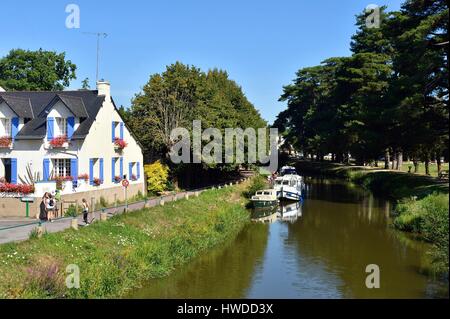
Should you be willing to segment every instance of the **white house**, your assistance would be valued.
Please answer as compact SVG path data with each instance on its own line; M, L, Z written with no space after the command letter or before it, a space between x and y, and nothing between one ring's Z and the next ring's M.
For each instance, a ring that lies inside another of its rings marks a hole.
M122 178L130 181L126 195L131 196L140 192L144 193L143 155L141 146L123 121L110 94L110 83L101 80L97 85L97 90L62 91L56 92L0 92L0 189L0 216L23 216L23 212L16 213L20 195L17 191L8 192L8 187L13 189L15 185L34 184L34 192L27 196L34 196L37 203L44 192L56 189L57 179L62 187L62 193L65 200L79 200L83 197L94 198L104 197L108 201L115 199L123 199L125 190L121 183Z

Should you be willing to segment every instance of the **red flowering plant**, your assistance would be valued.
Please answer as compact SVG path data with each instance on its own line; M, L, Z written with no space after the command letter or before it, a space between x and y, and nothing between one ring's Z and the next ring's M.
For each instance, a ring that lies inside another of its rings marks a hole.
M121 182L122 178L121 176L116 176L114 177L115 183L117 183Z
M93 181L94 186L100 186L102 184L102 180L99 178L94 178Z
M73 181L73 177L71 176L56 176L58 177L54 177L52 180L56 181L56 188L60 190L62 189L62 186L63 182L68 181Z
M86 174L81 174L78 176L78 180L83 180L87 182L89 179L89 175L85 173Z
M34 185L21 184L1 183L0 184L0 193L11 193L22 194L24 195L34 193Z
M67 144L68 140L67 136L63 135L65 136L60 136L56 137L51 140L50 141L50 145L53 147L62 147L66 142Z
M124 149L128 144L122 139L118 138L115 138L114 140L114 144L115 148L116 148L120 150Z
M2 136L4 137L0 137L0 148L5 148L10 147L10 146L12 142L12 138L9 136Z
M133 174L131 176L131 180L134 181L138 180L137 179L137 176Z

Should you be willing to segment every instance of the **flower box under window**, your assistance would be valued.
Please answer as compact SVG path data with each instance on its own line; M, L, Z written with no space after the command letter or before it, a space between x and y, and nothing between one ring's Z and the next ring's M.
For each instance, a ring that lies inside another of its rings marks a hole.
M68 148L69 144L69 142L67 136L60 136L53 138L49 143L52 148Z
M96 186L100 186L102 184L102 180L99 178L94 178L93 181L93 185Z
M115 150L120 151L124 149L126 146L127 148L127 142L126 144L125 140L119 138L115 138L114 142L114 146Z
M12 146L12 138L9 136L2 136L4 137L0 137L0 148L11 148Z
M22 184L12 184L4 182L0 182L0 193L13 194L25 195L34 193L34 185Z
M138 179L136 175L132 174L131 177L131 181L137 181L137 179Z
M120 183L122 181L122 177L120 176L115 176L114 179L115 183Z

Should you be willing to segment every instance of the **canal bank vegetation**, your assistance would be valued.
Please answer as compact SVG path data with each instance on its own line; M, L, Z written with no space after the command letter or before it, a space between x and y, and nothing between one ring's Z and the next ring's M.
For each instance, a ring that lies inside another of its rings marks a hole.
M33 239L23 242L0 245L0 298L97 298L116 297L124 295L128 289L135 287L146 280L165 276L204 251L235 236L249 220L249 215L245 208L245 199L240 195L250 184L246 183L226 188L206 191L198 197L168 203L164 205L115 216L104 222L98 222L77 231L69 230L58 233L46 234L40 239ZM67 289L65 283L67 274L65 268L70 265L77 265L80 271L80 289Z
M449 183L428 176L360 166L351 166L328 162L320 162L300 161L296 163L296 168L303 174L317 175L335 178L341 178L362 186L375 194L389 197L398 201L393 216L393 226L400 230L418 235L418 239L422 239L433 244L435 248L432 252L434 271L441 273L448 273L449 257Z

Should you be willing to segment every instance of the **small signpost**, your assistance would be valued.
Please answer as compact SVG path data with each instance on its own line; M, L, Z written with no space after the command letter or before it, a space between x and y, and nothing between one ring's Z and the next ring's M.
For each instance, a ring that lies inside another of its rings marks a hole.
M128 210L128 206L127 193L127 189L129 185L129 181L127 179L123 179L121 183L125 190L125 209L126 213Z
M28 219L29 215L29 203L33 203L34 202L34 198L32 197L21 197L21 202L25 202L26 204L26 216Z

